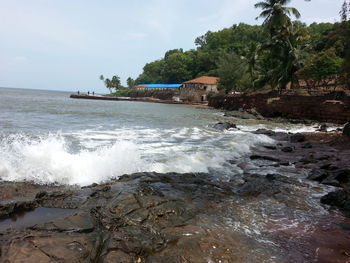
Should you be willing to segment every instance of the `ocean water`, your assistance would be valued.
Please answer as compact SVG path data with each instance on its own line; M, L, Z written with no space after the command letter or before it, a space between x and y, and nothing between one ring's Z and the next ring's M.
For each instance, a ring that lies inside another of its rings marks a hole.
M256 135L250 132L259 128L266 128L281 131L311 131L315 129L311 126L293 125L263 121L243 120L223 117L223 113L217 110L180 105L172 105L137 102L82 100L70 99L67 92L12 89L0 88L0 179L12 181L32 181L44 184L56 183L82 186L106 181L129 173L150 171L161 172L214 172L218 177L229 178L242 171L229 160L243 158L249 154L253 148L263 144L273 144L274 140L264 135ZM218 131L209 126L223 120L236 122L240 130Z

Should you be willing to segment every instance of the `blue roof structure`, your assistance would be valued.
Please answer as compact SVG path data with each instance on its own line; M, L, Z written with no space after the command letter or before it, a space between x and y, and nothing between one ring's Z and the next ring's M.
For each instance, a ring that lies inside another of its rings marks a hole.
M182 86L182 84L139 84L141 85L137 85L136 88L138 87L143 88L178 88Z

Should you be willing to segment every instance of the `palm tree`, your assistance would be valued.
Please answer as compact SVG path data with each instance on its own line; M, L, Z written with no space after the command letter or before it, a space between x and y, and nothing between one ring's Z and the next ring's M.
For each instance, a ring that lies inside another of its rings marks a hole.
M247 70L252 80L252 82L255 78L255 74L257 63L259 57L259 53L261 50L261 45L256 43L250 43L248 46L245 56L243 56L243 59L246 61L247 65Z
M255 8L260 8L263 10L260 14L256 19L263 18L265 19L263 23L265 25L270 29L270 32L273 36L279 28L287 27L291 25L291 21L289 17L293 14L296 18L300 18L300 13L296 8L284 6L292 0L265 0L255 4Z
M104 81L106 87L109 89L110 93L112 93L111 89L112 85L111 84L111 80L108 78L107 77Z
M254 8L260 8L263 10L257 18L265 18L263 23L270 33L270 41L264 47L269 51L271 60L275 61L274 66L268 72L268 74L272 87L279 87L279 89L284 89L289 82L294 83L296 82L295 72L299 69L300 63L297 46L300 39L300 34L299 29L295 30L292 22L289 16L293 15L297 18L301 17L299 11L292 7L288 7L284 6L289 3L291 0L266 0L256 3Z
M113 76L111 82L111 86L117 91L119 89L120 85L120 80L119 76L115 76L117 75Z

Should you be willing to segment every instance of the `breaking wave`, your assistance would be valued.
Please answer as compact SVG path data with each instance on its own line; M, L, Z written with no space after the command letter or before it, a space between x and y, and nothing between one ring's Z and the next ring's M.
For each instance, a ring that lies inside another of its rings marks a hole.
M118 129L110 131L97 130L85 130L66 134L60 133L34 137L19 134L0 137L0 179L8 181L32 181L42 184L49 184L53 183L84 186L94 183L100 183L120 176L124 174L153 171L158 172L209 172L213 170L220 171L222 174L236 172L240 169L227 165L227 160L238 158L250 151L251 146L261 142L268 143L274 142L269 138L263 135L256 135L251 133L239 131L216 132L209 129L187 128L170 129L166 130L158 129L141 129Z

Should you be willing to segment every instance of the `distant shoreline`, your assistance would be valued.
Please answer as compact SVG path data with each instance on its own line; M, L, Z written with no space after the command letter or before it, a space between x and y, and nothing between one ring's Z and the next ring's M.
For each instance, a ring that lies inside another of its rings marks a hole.
M71 93L70 98L77 99L82 99L99 100L120 101L127 101L146 102L157 103L168 104L172 104L187 105L191 106L208 107L207 103L193 103L177 101L165 100L156 99L152 98L141 98L121 97L113 97L97 95L76 94L72 94Z

